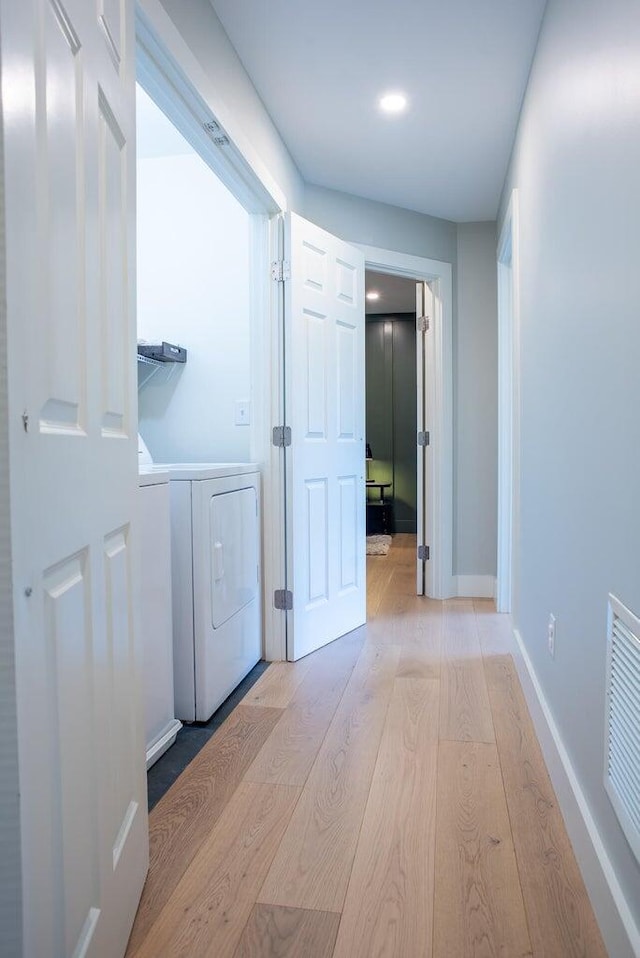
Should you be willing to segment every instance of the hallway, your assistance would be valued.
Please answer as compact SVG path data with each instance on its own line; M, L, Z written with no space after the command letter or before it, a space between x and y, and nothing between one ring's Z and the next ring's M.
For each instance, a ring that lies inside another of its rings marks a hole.
M491 601L460 599L441 603L414 596L414 536L396 536L389 556L368 558L368 624L302 661L272 664L150 815L151 866L127 954L132 958L271 958L279 955L300 958L468 958L603 958L606 954L549 780L511 658L508 620L494 613Z

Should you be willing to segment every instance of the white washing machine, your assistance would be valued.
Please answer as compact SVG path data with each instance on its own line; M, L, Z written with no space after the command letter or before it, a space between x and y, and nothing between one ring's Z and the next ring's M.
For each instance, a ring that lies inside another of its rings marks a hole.
M184 721L207 721L261 657L260 488L260 477L257 464L172 464L166 467L170 474L175 715Z

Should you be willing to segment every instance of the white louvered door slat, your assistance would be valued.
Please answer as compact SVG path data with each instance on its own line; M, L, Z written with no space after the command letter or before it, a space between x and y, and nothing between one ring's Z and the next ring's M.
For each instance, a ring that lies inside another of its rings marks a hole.
M627 715L629 714L622 713L622 718L612 717L610 721L610 733L611 749L624 754L629 765L633 767L636 773L640 772L640 758L638 754L637 743L632 740Z
M635 813L636 825L638 822L638 811L640 808L640 803L636 794L638 777L638 769L634 762L631 761L629 752L616 743L610 750L611 774L619 777L622 781L626 782L629 790L629 794L627 800L629 809Z
M636 856L640 861L640 620L615 597L609 596L609 607L606 718L605 787L627 838Z
M615 785L618 791L626 796L625 801L625 807L633 826L637 830L640 826L640 805L634 795L634 782L637 782L637 778L627 774L621 770L626 767L624 762L616 762L614 768L611 772L611 780Z

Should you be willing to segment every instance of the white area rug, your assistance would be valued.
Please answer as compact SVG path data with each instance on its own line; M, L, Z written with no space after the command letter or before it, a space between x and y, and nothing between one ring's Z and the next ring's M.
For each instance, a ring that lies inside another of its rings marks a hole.
M366 555L388 555L392 541L392 535L378 534L380 535L370 535L366 537Z

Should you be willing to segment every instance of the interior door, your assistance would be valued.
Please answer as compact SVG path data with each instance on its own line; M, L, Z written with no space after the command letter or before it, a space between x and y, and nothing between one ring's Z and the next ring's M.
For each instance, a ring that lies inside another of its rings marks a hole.
M133 522L137 489L134 268L135 106L133 0L0 0L5 191L11 520L19 754L24 956L122 956L147 870L148 844L144 739L135 624Z
M292 213L285 220L285 262L289 262L290 278L285 284L285 410L287 424L291 427L291 445L287 452L287 579L293 602L287 625L287 657L293 661L366 622L364 431L364 258L361 252Z
M416 353L417 375L417 539L416 566L416 588L418 596L429 592L427 585L430 579L430 565L431 533L426 484L431 471L431 443L429 397L429 337L433 336L434 311L432 290L427 282L416 282Z

